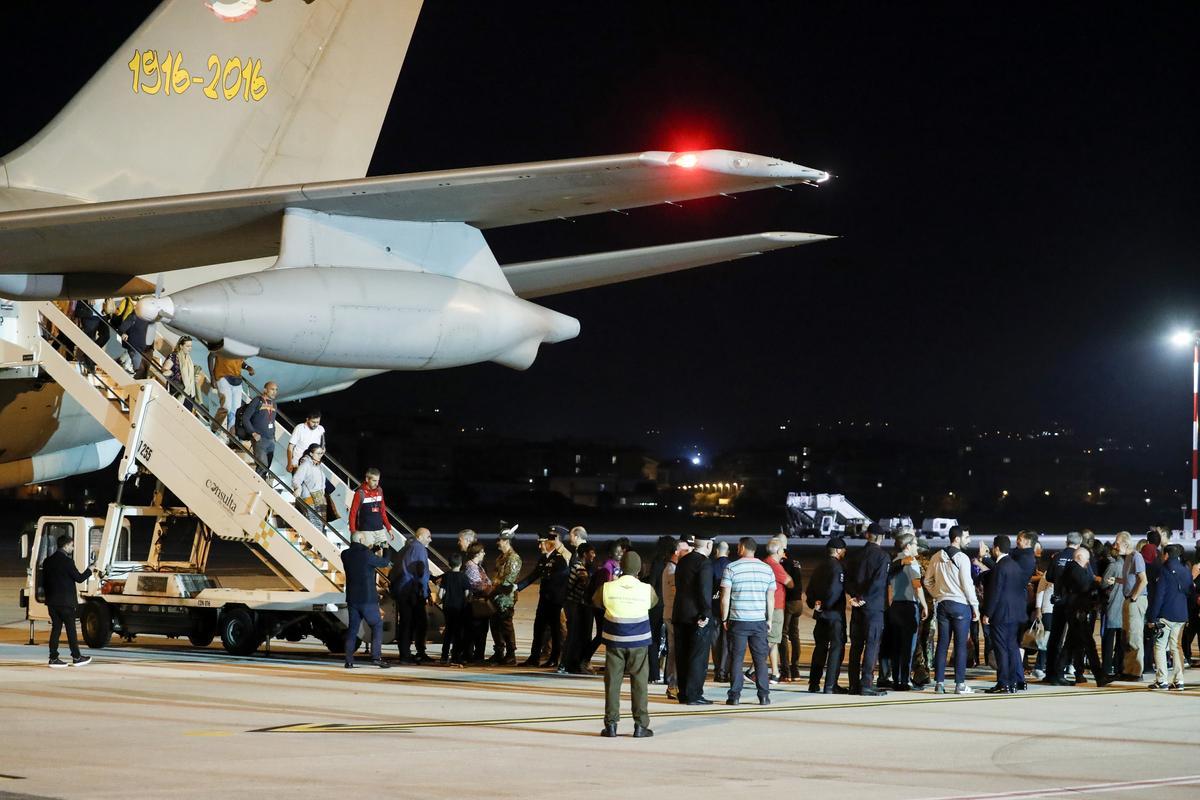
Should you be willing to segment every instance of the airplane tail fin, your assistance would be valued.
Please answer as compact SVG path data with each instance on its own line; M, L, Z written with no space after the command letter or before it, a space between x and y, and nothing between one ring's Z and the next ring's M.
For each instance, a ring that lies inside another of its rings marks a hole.
M0 183L61 194L88 201L102 201L356 177L366 173L423 0L165 0L39 135L0 161Z

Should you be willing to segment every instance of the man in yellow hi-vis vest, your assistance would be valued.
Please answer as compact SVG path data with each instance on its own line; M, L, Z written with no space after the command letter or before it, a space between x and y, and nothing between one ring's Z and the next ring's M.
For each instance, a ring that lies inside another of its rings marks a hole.
M651 737L653 733L649 726L648 699L648 650L652 641L649 611L659 601L653 588L639 579L641 560L636 552L629 550L623 556L620 564L622 576L599 587L593 597L593 604L603 609L602 636L606 648L605 671L605 716L602 737L615 737L620 713L620 693L625 673L630 675L632 716L635 722L633 738Z

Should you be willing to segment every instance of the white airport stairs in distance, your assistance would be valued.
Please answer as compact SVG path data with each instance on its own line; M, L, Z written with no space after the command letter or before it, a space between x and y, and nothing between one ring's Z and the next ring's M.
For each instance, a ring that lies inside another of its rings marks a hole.
M822 493L816 495L816 506L822 510L831 510L838 514L838 523L843 524L858 522L870 524L873 520L852 503L842 494L826 494Z
M126 448L121 465L123 480L135 471L132 458L172 493L187 509L221 539L241 542L260 552L291 589L329 596L327 602L341 602L345 581L340 558L340 538L332 529L319 530L290 500L257 473L247 461L158 381L151 379L136 380L52 303L46 302L38 309L44 329L57 328L55 341L38 338L33 361ZM61 354L55 343L65 350L74 347L71 360Z
M785 528L789 535L805 535L805 532L814 531L828 534L834 530L848 526L865 529L873 520L841 494L833 494L821 493L817 494L792 492L788 494L786 502L786 519ZM833 523L838 526L826 531L828 523Z

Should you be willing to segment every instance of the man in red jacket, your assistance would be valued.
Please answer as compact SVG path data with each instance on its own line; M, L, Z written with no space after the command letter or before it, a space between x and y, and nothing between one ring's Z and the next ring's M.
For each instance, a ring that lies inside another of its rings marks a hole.
M365 543L369 548L380 545L390 545L394 533L388 517L382 490L379 485L380 481L380 471L376 468L371 468L366 471L363 484L355 491L349 515L349 528L352 534L362 532L365 536Z

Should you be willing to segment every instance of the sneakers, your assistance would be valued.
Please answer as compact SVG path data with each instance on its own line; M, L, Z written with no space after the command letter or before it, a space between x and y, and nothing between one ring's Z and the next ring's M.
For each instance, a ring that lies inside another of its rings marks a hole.
M92 659L90 656L79 656L72 659L71 665L77 667L81 666L85 666L91 663Z
M937 682L935 686L934 693L937 694L946 694L945 684L942 682Z
M1156 680L1156 681L1148 685L1147 689L1154 690L1162 690L1168 688L1167 684Z
M49 659L48 664L49 668L65 668L69 666L68 664L57 657Z
M1169 690L1174 691L1182 691L1186 690L1185 684L1181 683L1171 683L1168 687Z
M1038 669L1034 669L1031 674L1034 679L1040 681L1046 677L1046 673L1042 670Z
M973 694L974 690L968 685L964 683L956 685L955 693L959 695L964 695Z

